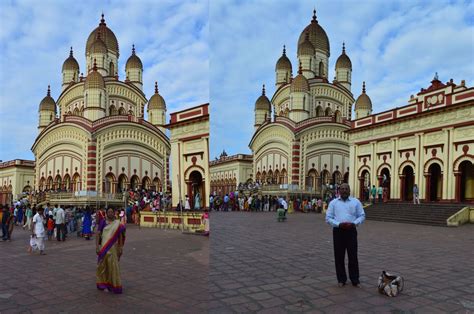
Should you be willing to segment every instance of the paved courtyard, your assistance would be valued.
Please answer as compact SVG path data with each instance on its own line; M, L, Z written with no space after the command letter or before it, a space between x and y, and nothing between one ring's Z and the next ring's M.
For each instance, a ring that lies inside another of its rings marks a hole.
M333 255L331 228L325 224L323 214L294 214L284 223L277 223L275 213L221 213L212 213L209 287L210 295L209 312L214 313L251 312L267 313L308 312L315 313L356 312L404 312L427 313L452 312L467 313L474 312L474 224L457 228L435 227L372 221L366 221L359 229L359 259L362 288L355 288L350 285L341 288L337 287ZM405 277L405 289L399 297L391 298L378 294L376 288L378 276L382 270L397 272Z
M0 313L103 313L112 311L122 313L223 313L256 312L260 313L323 312L403 312L426 313L449 312L474 313L474 280L473 263L474 224L457 228L446 228L367 221L359 230L359 254L362 288L347 287L337 288L334 269L331 228L324 223L322 214L293 214L286 223L276 223L275 213L211 213L211 238L182 234L178 231L129 227L121 267L124 295L114 295L95 289L95 242L72 237L65 242L47 242L47 256L29 255L26 251L29 232L16 228L12 242L0 244L1 277L0 282ZM378 274L384 269L402 274L406 278L403 294L395 299L377 294L376 285Z
M207 313L208 295L208 288L209 238L182 234L178 231L142 228L128 225L124 252L121 262L122 283L124 288L124 293L119 295L98 291L95 287L95 271L96 265L95 242L73 237L65 242L50 241L46 243L46 256L30 255L26 252L30 234L16 227L12 242L0 243L0 313L109 313L113 312L124 313L172 313L176 312L199 313Z

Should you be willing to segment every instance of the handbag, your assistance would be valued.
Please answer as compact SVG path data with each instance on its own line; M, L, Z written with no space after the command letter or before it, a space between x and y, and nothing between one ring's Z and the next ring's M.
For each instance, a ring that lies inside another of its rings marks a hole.
M378 289L379 293L386 295L390 297L394 297L398 295L403 289L404 285L404 280L402 276L387 273L386 271L382 271L382 273L379 277L378 282Z

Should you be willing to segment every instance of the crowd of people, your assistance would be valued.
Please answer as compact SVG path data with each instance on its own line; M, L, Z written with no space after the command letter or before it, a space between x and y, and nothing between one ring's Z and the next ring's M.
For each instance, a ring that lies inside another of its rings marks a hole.
M268 195L250 194L248 197L242 193L236 192L232 192L221 197L217 195L211 195L209 200L210 210L219 211L263 211L261 212L276 211L280 208L282 200L287 200L289 211L310 212L314 212L321 213L325 202L327 204L332 198L328 197L324 202L322 198L314 197L303 197L291 196L287 198L286 196L274 196Z

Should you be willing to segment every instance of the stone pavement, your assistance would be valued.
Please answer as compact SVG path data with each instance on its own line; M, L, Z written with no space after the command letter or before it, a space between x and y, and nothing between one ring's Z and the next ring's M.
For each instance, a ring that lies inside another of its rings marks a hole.
M211 217L211 238L182 234L178 231L141 228L129 225L121 268L124 293L118 296L95 289L95 275L96 259L94 242L72 237L65 242L47 241L46 256L30 255L26 252L29 233L18 228L14 231L12 242L0 243L0 313L103 313L107 312L128 313L234 313L243 312L276 313L308 312L313 313L356 312L393 312L438 313L445 312L474 313L474 280L473 263L474 224L456 228L434 227L371 221L367 221L359 229L359 258L362 288L346 287L338 289L334 269L331 228L325 224L321 214L290 214L288 222L276 223L276 213L212 212ZM379 274L384 269L402 274L405 278L405 289L398 298L390 298L377 294L376 285Z
M209 238L182 234L178 230L139 229L135 226L128 225L124 250L124 254L120 263L124 292L121 296L99 291L95 287L95 273L96 265L95 242L73 237L64 242L50 241L46 243L46 256L29 255L26 250L29 239L29 232L16 228L11 242L0 243L0 313L103 313L107 312L128 313L207 313L208 290Z
M362 288L355 288L350 285L338 289L334 265L331 227L325 224L323 214L291 214L287 222L276 223L276 213L259 213L219 212L211 214L211 239L209 285L210 301L208 307L210 313L255 312L261 313L318 312L330 313L387 312L438 313L448 312L474 313L474 225L468 225L457 228L437 227L370 221L366 221L359 229L359 260ZM391 298L378 294L376 289L378 277L382 270L396 272L405 277L405 289L399 297Z

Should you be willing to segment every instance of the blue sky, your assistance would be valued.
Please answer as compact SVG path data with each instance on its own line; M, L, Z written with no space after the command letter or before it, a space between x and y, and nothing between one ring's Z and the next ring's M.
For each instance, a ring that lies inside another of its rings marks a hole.
M275 65L282 52L282 46L286 44L287 54L293 64L293 73L297 73L297 61L296 54L298 37L311 20L313 7L316 7L318 23L325 29L330 42L329 79L333 79L335 63L342 50L342 41L346 42L346 50L352 62L352 90L355 99L360 95L363 81L367 83L367 93L371 98L375 112L406 105L410 96L429 86L436 71L443 83L452 78L458 84L463 78L470 87L474 84L474 1L391 1L385 0L281 1L264 0L254 1L210 1L211 88L210 92L212 109L212 157L216 156L225 148L229 154L250 153L248 144L253 134L255 100L260 96L262 84L266 84L267 95L270 99L275 90Z
M73 46L75 57L79 63L82 72L85 67L85 44L89 35L98 25L103 10L107 25L115 34L118 40L120 53L119 64L119 76L123 81L125 64L131 53L132 44L135 44L136 52L144 66L144 91L148 98L154 93L154 81L158 81L159 89L167 104L168 113L188 107L209 102L209 10L207 1L147 1L143 0L129 1L29 1L0 1L0 115L3 119L0 123L0 160L9 160L17 158L35 159L30 149L37 135L38 107L50 83L52 97L56 100L60 93L61 85L61 66L69 54L69 47Z
M52 95L56 100L60 92L61 67L72 45L81 69L85 67L84 55L86 39L99 22L101 12L104 11L106 22L116 35L120 45L119 76L124 79L123 71L133 43L144 65L144 92L150 98L156 80L170 112L211 101L211 158L216 157L224 148L230 154L249 153L248 144L253 133L254 114L253 110L255 101L261 93L261 84L266 84L269 99L274 91L274 68L284 43L296 74L296 44L301 31L310 23L313 7L317 10L318 21L329 37L331 50L329 78L334 77L334 66L344 41L353 65L352 88L355 99L360 94L362 81L366 81L368 93L377 112L405 105L410 96L427 87L436 72L444 83L451 78L458 84L463 78L470 87L474 82L474 1L379 1L375 0L349 1L264 0L254 1L207 0L185 1L122 1L0 1L0 157L3 161L17 158L34 159L30 149L37 134L37 111L39 103L46 93L47 85L51 83Z

